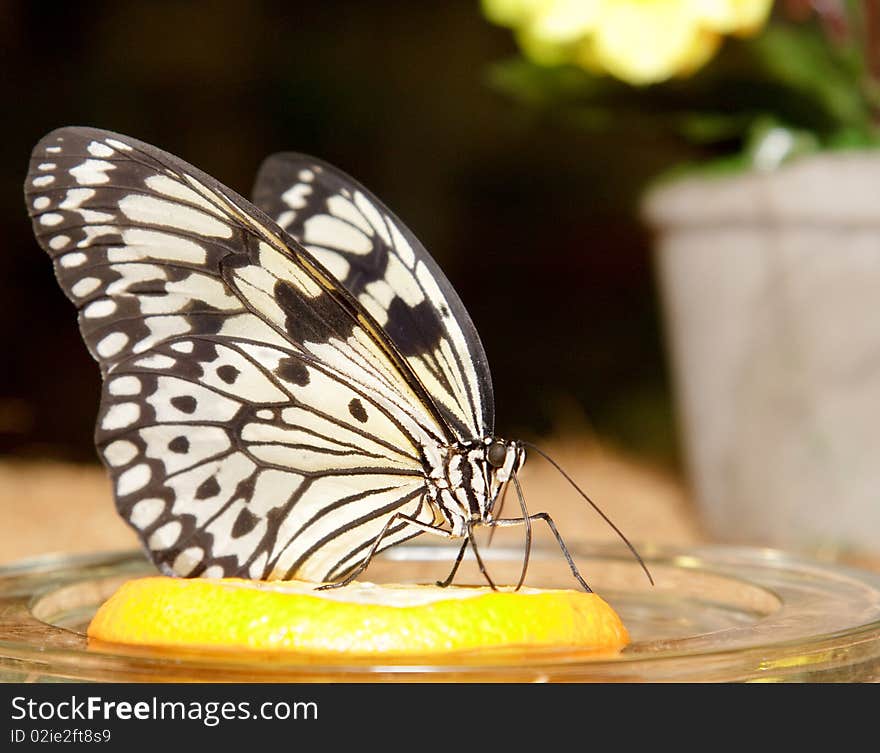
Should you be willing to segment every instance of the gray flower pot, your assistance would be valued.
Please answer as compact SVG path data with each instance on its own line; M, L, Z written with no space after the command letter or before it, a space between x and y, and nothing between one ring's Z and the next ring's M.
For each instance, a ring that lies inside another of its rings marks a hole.
M690 482L707 532L722 541L763 544L810 551L880 553L880 153L830 153L802 159L771 172L681 179L655 188L645 197L645 216L656 232L656 260Z

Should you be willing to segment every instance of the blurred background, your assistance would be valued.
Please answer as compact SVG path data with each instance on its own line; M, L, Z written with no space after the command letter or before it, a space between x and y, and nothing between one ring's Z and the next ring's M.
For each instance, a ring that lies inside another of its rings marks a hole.
M0 176L0 219L6 262L0 280L0 454L0 508L10 540L2 559L58 548L79 549L130 542L127 530L112 517L112 502L91 443L100 377L78 334L73 308L56 285L49 260L34 241L21 194L30 149L43 134L61 125L90 125L118 131L160 146L203 169L247 197L260 160L274 151L295 150L315 154L352 174L387 202L434 255L461 296L481 335L494 375L499 435L543 438L635 539L698 541L703 535L688 492L652 253L653 238L640 209L646 185L675 166L723 157L744 144L742 131L717 125L710 137L687 140L652 117L660 106L686 101L686 90L673 88L668 99L621 82L593 92L596 101L619 104L619 109L582 106L584 81L525 60L517 36L478 2L96 2L88 5L6 1L0 26L0 43L5 51ZM535 509L571 494L534 470ZM597 536L598 524L577 509L574 535ZM729 90L715 90L717 112L736 110ZM719 69L708 63L704 90ZM741 41L723 43L735 52Z
M3 452L91 461L92 423L99 386L97 371L80 340L71 306L57 288L48 260L34 242L21 194L30 149L43 134L63 124L93 125L129 134L184 157L247 197L261 159L276 150L309 152L341 167L373 190L408 224L441 265L466 304L483 339L495 378L499 431L507 435L551 432L563 425L586 426L640 452L672 462L675 446L647 236L633 213L644 178L669 158L658 143L631 144L610 134L586 134L519 106L489 86L490 65L517 52L511 33L487 22L474 2L170 3L100 3L89 13L28 2L8 4L3 30L7 58L2 173L2 220L9 272L0 278L0 323L6 363L1 375Z

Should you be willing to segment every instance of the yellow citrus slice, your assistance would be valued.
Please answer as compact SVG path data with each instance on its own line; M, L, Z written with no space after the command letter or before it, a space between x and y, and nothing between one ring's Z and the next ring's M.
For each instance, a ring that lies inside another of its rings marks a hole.
M183 579L159 576L131 580L121 586L98 610L88 629L89 638L104 642L156 646L221 648L345 656L434 655L452 652L492 649L553 647L605 652L617 651L629 642L629 635L616 612L598 595L570 590L522 589L518 591L493 591L486 587L449 587L377 584L357 581L343 588L318 591L312 582L266 582L238 579Z

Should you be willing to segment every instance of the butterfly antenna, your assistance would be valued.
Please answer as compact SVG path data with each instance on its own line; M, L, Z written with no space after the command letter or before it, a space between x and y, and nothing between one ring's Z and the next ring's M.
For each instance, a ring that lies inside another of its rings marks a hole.
M512 477L519 500L523 519L525 522L525 543L523 563L520 577L515 590L519 591L525 580L528 568L530 557L532 536L531 519L528 512L523 492L515 471L513 471Z
M653 578L644 561L638 552L629 540L623 533L588 495L583 491L571 477L552 457L530 442L521 441L521 444L536 452L551 464L601 517L614 531L625 544L634 556L645 573L651 585L655 585Z

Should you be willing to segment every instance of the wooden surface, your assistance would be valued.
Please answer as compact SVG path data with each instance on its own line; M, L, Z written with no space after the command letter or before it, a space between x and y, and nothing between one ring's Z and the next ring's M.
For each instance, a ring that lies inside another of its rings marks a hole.
M139 547L136 536L115 512L109 482L102 467L95 466L0 460L0 564L44 554L109 551ZM635 543L670 544L692 544L704 539L681 484L669 474L613 452L603 451L584 439L549 443L545 449L562 465L626 535ZM549 511L567 541L614 541L615 533L597 516L557 472L542 459L532 455L523 471L522 480L530 512ZM505 515L518 515L518 503L511 489Z

